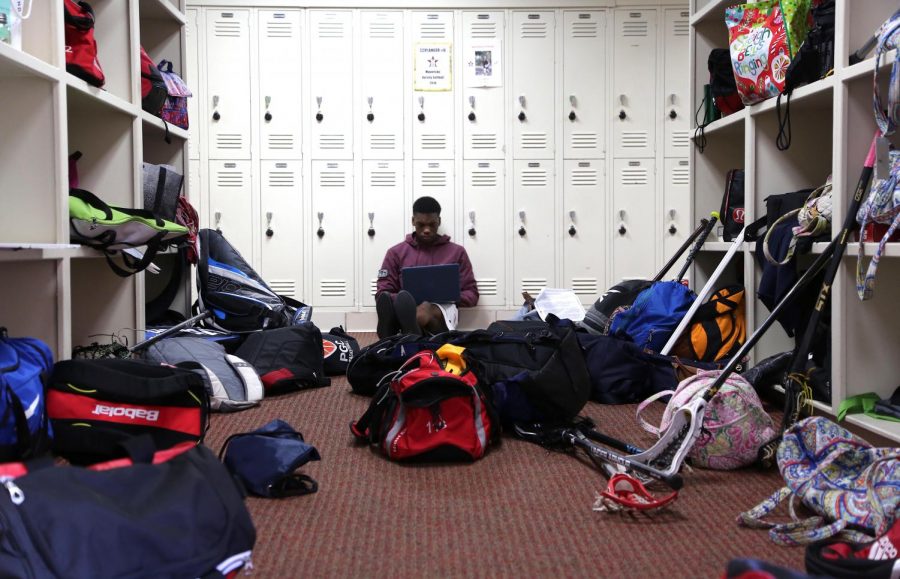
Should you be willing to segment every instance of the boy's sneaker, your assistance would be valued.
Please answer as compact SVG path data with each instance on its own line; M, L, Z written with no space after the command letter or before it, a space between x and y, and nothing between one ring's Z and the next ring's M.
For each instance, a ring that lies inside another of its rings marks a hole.
M421 335L422 333L417 320L417 308L415 300L408 291L402 290L395 296L393 307L402 332L406 334Z
M397 318L395 311L392 297L386 292L382 292L376 297L377 329L377 336L381 339L397 334L400 329L400 324Z

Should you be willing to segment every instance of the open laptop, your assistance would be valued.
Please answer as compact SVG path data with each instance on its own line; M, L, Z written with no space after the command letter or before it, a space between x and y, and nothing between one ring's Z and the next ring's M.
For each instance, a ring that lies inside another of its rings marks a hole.
M441 265L406 267L401 269L401 287L413 296L417 304L427 301L434 303L456 303L460 297L460 282L459 265L454 263Z

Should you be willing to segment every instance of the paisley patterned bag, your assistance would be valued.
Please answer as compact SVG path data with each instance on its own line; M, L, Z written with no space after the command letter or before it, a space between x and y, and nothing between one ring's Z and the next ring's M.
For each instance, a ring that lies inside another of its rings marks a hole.
M846 540L859 543L870 542L887 531L894 522L900 503L900 448L876 448L825 417L809 417L799 422L785 432L777 453L778 467L787 485L757 506L739 515L737 523L754 528L768 528L770 538L779 545L795 545L812 543L837 535ZM762 520L788 497L792 522L778 523ZM802 520L795 511L794 504L797 498L816 515Z

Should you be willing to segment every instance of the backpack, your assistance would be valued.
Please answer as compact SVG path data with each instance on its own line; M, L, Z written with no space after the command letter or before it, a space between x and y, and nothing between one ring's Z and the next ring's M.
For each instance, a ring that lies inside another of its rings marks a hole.
M615 316L627 309L632 305L639 294L651 286L653 282L648 280L625 280L605 291L585 313L585 317L581 324L587 331L593 334L606 335L610 334L610 327Z
M201 376L210 398L210 410L220 412L233 412L256 406L263 399L264 391L259 375L251 365L239 357L227 353L224 347L220 343L200 337L179 336L164 339L153 344L142 353L142 357L148 361L160 364L169 364L194 371Z
M140 53L141 90L142 104L142 109L159 118L167 97L167 91L166 84L158 68L142 46L140 46Z
M728 171L726 179L726 186L720 210L723 240L727 242L733 241L740 233L745 224L744 187L745 171L738 169L733 169Z
M299 302L276 294L244 259L236 249L217 231L210 229L201 229L198 234L200 253L197 269L198 307L213 314L202 323L208 327L229 332L254 332L260 330L278 328L289 325L295 307L302 306Z
M759 448L776 436L773 420L765 411L755 390L741 375L732 373L713 398L705 406L701 434L690 450L689 455L695 465L716 470L731 470L752 464L756 461ZM667 430L674 414L679 409L702 397L719 375L719 370L699 371L696 375L681 381L675 391L663 391L649 397L637 407L637 417L643 428L649 432L659 435ZM649 424L641 417L641 413L651 402L671 394L658 429Z
M673 355L681 358L706 362L715 362L731 358L743 344L746 338L745 301L745 289L738 284L721 288L713 294L706 303L699 307L692 318L692 323L675 345L672 351Z
M449 332L435 336L427 337L410 334L397 334L386 337L360 349L347 366L346 375L353 392L360 395L371 396L375 394L382 379L388 374L396 371L410 358L421 351L427 350L434 351L444 344L450 335L461 335L461 332Z
M179 75L172 71L172 62L163 59L158 66L163 80L166 93L160 116L164 120L186 130L189 126L187 99L193 95Z
M610 326L610 334L619 337L624 336L633 341L641 348L660 352L677 326L688 311L696 296L690 289L678 281L661 281L655 282L639 294L630 308L626 309L614 317Z
M323 343L320 330L310 322L299 325L261 331L250 334L237 350L236 355L251 364L259 374L267 395L292 390L330 385L330 378L326 377L324 370Z
M179 173L175 167L170 165L160 165L144 162L142 170L143 205L145 210L151 211L155 215L169 221L176 221L176 215L183 182L183 175Z
M476 460L484 456L488 446L499 438L499 428L491 408L475 374L468 368L459 347L444 346L436 351L422 351L410 358L395 372L385 378L368 409L360 419L351 424L351 431L357 439L375 445L390 459L400 461L412 459L434 461Z
M44 390L44 379L53 366L53 354L45 343L35 338L10 338L5 328L0 328L0 461L26 459L40 455L49 450L53 432L47 417Z
M0 535L0 577L153 577L161 579L231 576L246 564L248 568L257 533L238 486L213 453L206 446L184 443L174 448L84 467L68 465L7 463L0 465L0 474L9 492L0 493L0 513L5 531Z
M87 464L125 456L127 441L147 434L156 449L168 449L182 442L199 443L203 441L208 425L209 399L202 378L190 370L149 363L141 360L100 359L96 360L66 360L55 363L47 388L47 412L54 432L53 451L76 464Z
M66 71L71 74L98 88L103 86L105 82L105 77L97 57L98 51L94 33L95 19L93 9L86 1L64 0L65 44Z
M325 374L329 376L336 375L345 375L349 366L355 357L360 351L360 347L357 340L346 333L342 326L334 327L327 333L322 333L323 346L324 368Z
M779 545L793 545L811 543L839 535L858 543L868 542L887 531L895 522L900 501L900 448L876 448L825 417L815 416L799 421L785 432L777 451L777 464L786 485L760 504L739 516L739 523L754 528L768 528L770 538ZM777 524L762 520L783 501L790 498L793 513L793 503L797 498L816 515L801 521L794 515L791 523Z
M708 70L710 74L710 90L716 110L723 116L727 116L744 108L737 87L731 62L730 49L712 49L708 57Z

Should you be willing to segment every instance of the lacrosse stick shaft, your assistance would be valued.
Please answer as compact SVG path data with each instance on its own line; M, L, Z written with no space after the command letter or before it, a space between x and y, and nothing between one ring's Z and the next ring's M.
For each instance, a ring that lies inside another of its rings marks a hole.
M679 490L683 485L683 478L677 473L666 473L649 465L631 460L630 458L608 450L592 442L579 431L575 430L569 432L567 436L572 444L583 449L593 457L604 461L616 464L641 473L663 482L674 490Z
M188 328L211 316L211 312L207 311L196 315L149 338L129 348L129 352L133 353L142 351L158 341L173 335L183 329Z
M700 249L703 245L714 228L719 217L718 212L712 212L711 217L706 226L703 230L701 235L697 239L686 259L680 271L674 279L678 281L682 280Z
M712 292L714 287L717 283L718 279L730 263L733 257L740 248L744 240L746 228L743 228L737 236L733 243L700 292L688 311L679 323L675 330L659 354L666 355L674 348L675 344L680 336L690 323L695 313L706 300Z
M704 218L697 227L683 243L676 252L662 268L651 281L660 281L676 262L698 237L706 231L707 233L703 236L703 240L708 234L707 228L710 228L710 221ZM695 251L692 251L686 263L689 263Z
M592 440L609 446L617 450L631 454L639 454L645 450L634 446L625 442L602 433L593 428L591 429L582 430L582 433L588 438Z

